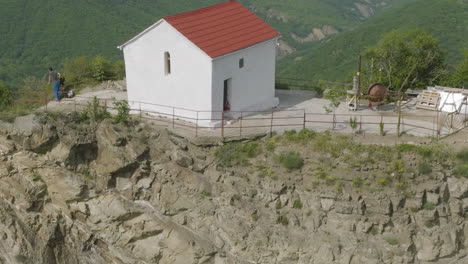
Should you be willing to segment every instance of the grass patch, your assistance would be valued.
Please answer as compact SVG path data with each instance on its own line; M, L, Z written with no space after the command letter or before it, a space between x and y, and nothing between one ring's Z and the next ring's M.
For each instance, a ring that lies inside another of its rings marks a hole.
M364 184L364 179L363 179L359 177L358 178L354 178L353 181L353 186L357 188L361 188Z
M377 179L377 183L381 186L384 187L390 185L391 181L392 180L388 177L380 177Z
M287 226L289 223L289 221L287 217L282 215L281 215L279 216L278 217L276 223L279 224L283 224L281 225Z
M388 238L384 238L386 242L390 245L395 245L399 244L399 243L397 239L392 237L386 237Z
M249 142L245 143L239 142L229 143L225 145L220 147L215 153L215 155L220 165L226 167L230 167L238 165L244 166L249 164L249 159L257 156L261 152L261 148L257 142Z
M200 194L201 196L206 197L211 197L212 194L209 192L205 191L201 191Z
M95 180L96 178L96 176L89 171L85 171L83 174L85 177L86 178L90 180Z
M276 149L279 139L278 137L274 137L272 138L271 138L266 142L265 147L267 151L272 152Z
M419 173L423 175L427 175L431 173L432 173L432 167L430 163L426 161L423 161L418 164L418 169Z
M291 171L293 170L297 170L302 168L304 164L304 161L300 154L296 152L291 151L289 152L285 152L279 155L279 162L287 169Z
M21 254L19 254L15 256L15 260L20 263L27 263L28 259L27 257Z
M303 207L303 202L302 204L301 200L297 199L299 200L295 200L293 203L293 208L298 209L302 209Z
M277 201L275 206L276 210L280 210L282 208L282 204L280 200Z
M456 177L461 177L468 178L468 164L458 164L453 171L453 173L455 176Z
M456 158L461 161L467 163L468 163L468 148L466 148L456 154Z
M42 180L42 178L40 174L36 172L33 172L32 176L32 180L34 181L38 181Z
M430 202L426 202L423 206L423 209L426 210L431 210L435 209L435 205L434 204Z
M251 217L252 221L257 222L258 220L258 214L256 213L252 214Z
M277 180L278 178L278 177L274 171L270 168L262 164L260 164L256 166L256 167L258 171L258 176L262 178L268 177L274 180Z
M283 136L286 140L294 142L306 142L311 140L315 138L317 134L316 132L308 129L303 129L298 132L294 131L296 130L291 130L284 132Z

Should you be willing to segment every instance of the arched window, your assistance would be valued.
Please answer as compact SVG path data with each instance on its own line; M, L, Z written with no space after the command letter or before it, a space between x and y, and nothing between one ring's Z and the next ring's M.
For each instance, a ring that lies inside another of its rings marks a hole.
M243 68L244 66L244 58L241 58L239 61L239 68Z
M165 52L164 54L165 68L165 74L167 75L171 74L171 61L170 54L169 52Z

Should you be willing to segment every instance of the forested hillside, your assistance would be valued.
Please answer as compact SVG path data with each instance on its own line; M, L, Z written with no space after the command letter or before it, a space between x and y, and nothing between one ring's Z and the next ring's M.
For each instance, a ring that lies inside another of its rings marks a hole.
M284 76L311 79L318 79L341 80L349 76L350 72L356 69L358 55L363 53L367 48L377 43L383 35L393 30L400 29L422 29L435 36L440 42L442 47L445 51L449 69L462 60L463 56L463 50L468 48L468 1L464 0L416 0L402 6L397 6L388 10L380 15L369 19L366 23L352 31L343 33L297 52L282 60L279 67L280 74Z
M6 81L10 86L19 84L26 74L40 76L48 65L59 67L66 58L81 56L91 56L102 55L113 60L121 58L121 54L115 47L164 16L194 9L221 2L221 0L199 0L195 1L177 0L85 0L75 1L53 0L0 0L0 63L0 81ZM270 23L283 34L283 41L294 50L300 50L319 40L338 33L350 30L360 25L370 17L394 3L408 2L413 0L299 0L292 1L274 0L240 0L244 4Z

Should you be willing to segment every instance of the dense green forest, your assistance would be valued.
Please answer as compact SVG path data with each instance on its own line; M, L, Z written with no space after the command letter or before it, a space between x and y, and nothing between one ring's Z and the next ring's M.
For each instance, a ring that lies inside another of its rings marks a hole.
M116 47L156 21L161 17L221 2L221 0L199 0L195 1L177 0L85 0L75 1L53 0L0 0L0 58L0 79L10 86L19 86L27 75L39 77L45 76L45 67L51 66L60 68L65 60L79 56L103 56L114 61L122 58L120 52ZM412 0L335 0L296 0L292 1L274 0L241 0L241 2L271 24L281 32L285 41L296 49L308 48L308 43L302 43L293 39L292 34L301 37L307 36L313 28L319 28L327 25L339 32L349 31L364 23L368 16L379 13L393 4L407 2Z
M461 61L463 49L467 48L468 32L468 0L296 0L292 1L276 0L239 0L282 33L282 40L295 51L281 60L278 65L278 74L283 77L297 77L306 79L345 80L355 68L357 55L364 52L368 46L375 45L384 34L395 29L423 28L439 39L450 65ZM63 68L65 62L80 56L103 56L113 62L122 59L120 51L116 47L162 17L221 2L223 0L199 0L195 1L171 0L89 0L74 1L54 0L0 0L0 68L0 79L9 89L21 87L26 76L44 77L48 66ZM324 29L324 36L310 36L314 29Z
M374 45L388 32L398 29L422 29L433 35L440 41L442 49L446 52L446 59L449 69L453 69L463 58L463 51L468 48L468 1L464 0L414 0L404 5L396 6L387 10L380 15L373 17L354 30L340 34L315 44L291 55L280 62L279 71L282 76L310 79L342 80L350 76L349 73L357 68L357 56L365 52L367 48Z

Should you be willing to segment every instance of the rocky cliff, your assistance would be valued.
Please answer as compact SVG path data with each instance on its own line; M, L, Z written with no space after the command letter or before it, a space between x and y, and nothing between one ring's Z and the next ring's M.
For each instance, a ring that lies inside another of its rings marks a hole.
M247 163L223 166L213 153L218 147L197 144L147 124L125 126L106 121L99 123L75 121L73 114L65 117L43 116L26 132L3 131L0 140L0 263L191 263L195 264L248 263L352 263L468 263L467 247L468 243L468 179L453 177L450 168L433 158L434 166L430 174L402 173L409 183L405 188L395 183L396 188L379 181L381 188L371 188L373 176L388 168L378 162L373 165L357 164L346 170L338 157L326 156L334 170L344 170L343 184L335 184L336 180L328 175L313 181L310 165L321 158L304 153L306 166L298 171L288 171L274 165L266 151ZM348 179L346 175L361 175L363 182Z

